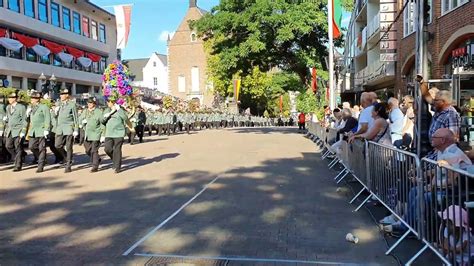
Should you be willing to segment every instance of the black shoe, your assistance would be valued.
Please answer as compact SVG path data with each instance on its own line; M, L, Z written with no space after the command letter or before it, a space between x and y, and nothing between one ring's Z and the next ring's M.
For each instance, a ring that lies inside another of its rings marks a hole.
M36 173L40 173L44 172L44 169L41 167L37 169L36 172Z
M98 172L98 169L97 168L93 168L89 171L92 173Z
M120 169L116 169L114 170L115 174L118 174L122 171Z
M72 172L71 167L66 167L65 169L65 173L69 173Z
M13 169L13 172L17 172L21 171L21 168L17 168L17 167Z

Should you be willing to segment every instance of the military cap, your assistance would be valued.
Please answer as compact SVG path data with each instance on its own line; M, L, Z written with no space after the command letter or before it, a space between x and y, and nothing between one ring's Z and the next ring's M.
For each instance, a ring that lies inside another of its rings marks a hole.
M9 94L8 93L7 98L17 98L18 96L16 92L13 92Z
M69 94L69 91L66 87L65 89L61 89L60 92L60 94Z
M87 102L89 103L93 103L96 104L97 102L97 98L95 97L89 97Z
M33 93L32 91L30 97L33 98L37 99L41 98L41 93L37 91L33 91Z

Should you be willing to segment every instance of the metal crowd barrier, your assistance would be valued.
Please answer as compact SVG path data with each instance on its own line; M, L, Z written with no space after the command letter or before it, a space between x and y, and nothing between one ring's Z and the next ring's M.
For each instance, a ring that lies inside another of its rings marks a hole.
M474 261L474 242L471 250L471 232L474 225L471 226L469 216L474 215L474 174L454 168L425 158L421 160L414 154L389 146L369 141L355 141L351 144L344 141L340 142L336 150L328 149L335 138L333 130L326 130L318 124L312 123L309 130L316 143L324 145L325 150L323 158L330 154L334 154L336 158L329 164L329 168L339 163L343 168L334 179L339 183L350 174L362 185L362 189L350 200L351 204L366 190L369 194L354 211L358 211L370 198L376 199L392 213L407 230L400 239L387 250L386 255L390 254L409 234L413 234L423 243L423 247L414 254L407 264L413 263L422 253L428 249L432 250L441 260L445 265L473 265ZM453 224L460 223L460 227L451 230L449 225L443 217L443 211L448 218L453 217Z
M437 162L429 159L423 158L421 161L421 165L418 178L419 182L417 190L412 190L409 201L408 206L419 210L419 217L411 217L410 208L408 208L409 218L419 220L421 224L419 232L425 245L408 263L415 261L427 248L433 249L438 256L443 259L443 263L454 265L473 265L474 261L474 248L471 248L472 226L469 219L473 212L470 208L474 205L472 201L474 197L474 175L458 168L454 168L441 160Z

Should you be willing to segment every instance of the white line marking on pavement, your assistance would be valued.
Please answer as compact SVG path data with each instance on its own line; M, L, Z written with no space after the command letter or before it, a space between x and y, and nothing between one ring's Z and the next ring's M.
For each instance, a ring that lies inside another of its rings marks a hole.
M288 259L274 259L258 258L236 257L214 256L186 256L182 255L162 254L155 254L135 253L134 256L147 257L165 257L183 259L192 259L217 260L240 261L254 262L283 263L293 263L310 264L333 265L360 265L362 264L337 262L317 261L294 260Z
M200 191L177 210L166 219L154 228L147 234L133 245L126 251L121 255L123 256L127 256L137 247L145 241L158 230L171 220L176 216L185 208L191 203L200 195L211 185L217 180L221 177L217 175L217 177L203 187L204 188Z

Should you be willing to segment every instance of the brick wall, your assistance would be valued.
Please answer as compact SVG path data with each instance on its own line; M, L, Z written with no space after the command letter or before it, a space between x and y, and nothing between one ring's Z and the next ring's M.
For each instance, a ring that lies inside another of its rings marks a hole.
M454 42L447 44L449 38L453 36L457 30L469 25L474 25L474 0L442 16L441 15L441 1L437 0L433 0L434 5L432 6L433 16L432 22L428 26L428 30L432 38L428 43L428 49L431 59L431 79L440 79L444 73L444 69L441 50L445 45L449 45L450 47L445 54L449 54L451 50L461 44L470 35L463 35L463 37L457 38ZM407 82L400 77L407 75L407 71L414 67L414 58L413 53L415 50L415 33L403 38L403 14L397 22L398 29L397 36L398 46L397 50L398 58L397 64L396 83L395 90L402 95L406 93L406 88ZM400 0L400 10L404 1ZM474 35L474 30L472 33Z
M192 84L191 69L194 67L198 67L199 71L199 86L200 92L204 94L203 104L210 106L212 102L213 98L210 92L206 91L207 79L206 70L207 62L202 40L198 39L194 42L191 41L191 34L194 32L189 28L188 21L191 20L198 20L202 15L201 11L195 7L191 7L188 11L186 15L183 19L175 34L168 44L168 50L169 88L169 93L174 96L184 99L187 99L187 95L191 90ZM178 76L184 76L186 81L185 92L179 92L178 87Z

